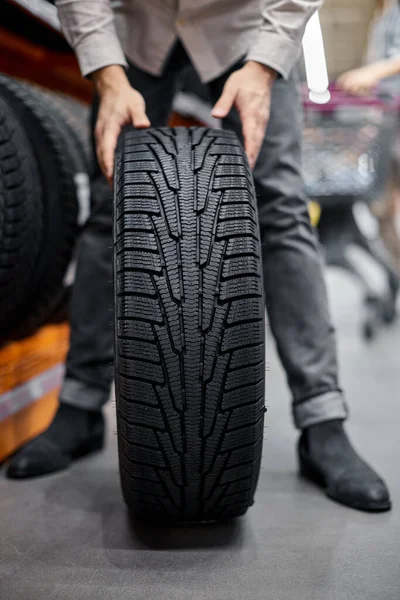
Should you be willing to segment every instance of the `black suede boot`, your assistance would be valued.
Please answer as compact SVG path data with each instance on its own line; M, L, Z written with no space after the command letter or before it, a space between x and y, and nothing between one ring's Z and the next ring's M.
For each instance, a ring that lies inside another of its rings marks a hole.
M304 430L300 438L298 450L301 475L324 488L329 497L347 506L366 511L383 511L390 510L391 504L388 490L382 479L357 455L350 442L344 429L342 420L332 420L312 426Z
M52 423L46 431L25 446L13 456L9 462L6 474L10 478L24 478L33 477L50 473L64 469L75 459L102 448L104 439L104 419L101 412L92 412L80 409L73 406L61 403Z

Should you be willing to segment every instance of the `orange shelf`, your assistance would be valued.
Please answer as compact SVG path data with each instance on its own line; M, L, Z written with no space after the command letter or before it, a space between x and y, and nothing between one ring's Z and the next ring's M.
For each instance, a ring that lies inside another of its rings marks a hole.
M5 459L30 440L44 431L50 423L56 410L58 403L57 395L58 391L57 389L29 405L0 422L0 461Z
M0 350L0 462L28 440L37 435L47 427L57 406L57 396L63 373L63 367L69 343L69 328L66 324L44 327L36 335L21 341L10 344Z
M71 95L85 102L90 102L92 94L91 84L81 76L75 56L72 52L60 52L52 51L10 31L4 27L0 27L0 71L11 76L27 80L52 90Z

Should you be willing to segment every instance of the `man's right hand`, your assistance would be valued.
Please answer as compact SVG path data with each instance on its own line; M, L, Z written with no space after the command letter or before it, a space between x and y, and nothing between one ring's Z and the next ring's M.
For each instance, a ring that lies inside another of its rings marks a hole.
M92 74L92 79L100 99L99 111L95 128L95 136L97 157L103 173L111 185L112 183L114 164L114 155L119 134L125 125L131 124L138 129L150 127L150 122L146 114L144 97L131 86L123 68L117 65L113 65L98 70Z

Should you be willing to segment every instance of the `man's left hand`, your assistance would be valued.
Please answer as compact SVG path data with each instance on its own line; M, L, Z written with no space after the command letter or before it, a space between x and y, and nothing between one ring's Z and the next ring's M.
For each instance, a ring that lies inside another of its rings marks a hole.
M269 119L272 87L277 75L273 69L253 61L249 61L240 69L236 71L227 79L221 96L211 112L215 118L226 118L233 106L238 110L241 119L245 150L251 167L253 169L260 151Z

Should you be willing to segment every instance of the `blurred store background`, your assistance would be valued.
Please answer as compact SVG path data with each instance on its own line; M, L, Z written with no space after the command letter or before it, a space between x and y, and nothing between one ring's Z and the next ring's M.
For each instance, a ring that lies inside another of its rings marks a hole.
M0 428L0 461L46 426L56 406L56 394L62 373L68 338L68 303L74 270L74 253L80 230L90 211L89 183L91 159L88 121L91 86L80 76L75 58L61 34L54 4L46 0L2 0L0 30ZM396 326L400 261L400 167L396 142L400 137L400 85L377 85L365 95L350 95L335 85L343 73L384 57L389 36L395 46L396 34L394 19L389 20L390 30L386 35L381 18L394 4L380 0L327 0L320 14L332 98L325 104L315 104L309 98L303 62L298 67L299 83L305 114L304 149L304 177L310 201L310 214L319 234L328 266L342 269L353 279L359 293L348 297L358 336L366 343L372 343ZM208 97L194 72L188 70L176 99L171 125L204 124L219 125L211 119Z

